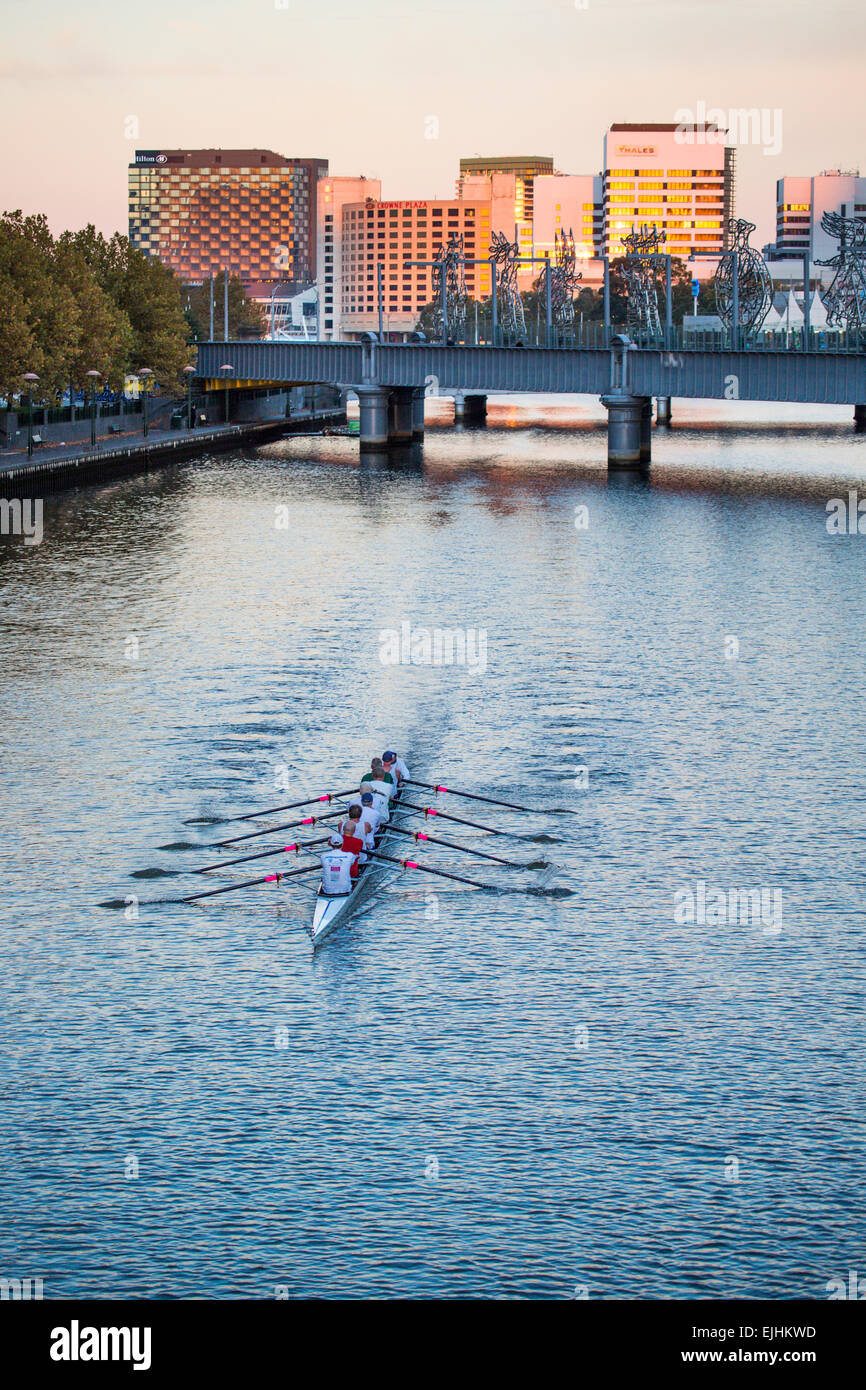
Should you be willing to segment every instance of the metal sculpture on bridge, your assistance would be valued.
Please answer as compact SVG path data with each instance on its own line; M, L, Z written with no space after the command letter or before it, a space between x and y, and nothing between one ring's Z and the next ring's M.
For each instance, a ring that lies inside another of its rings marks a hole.
M714 277L714 288L716 311L724 326L729 331L734 327L747 333L759 330L772 304L772 282L766 265L760 254L749 245L749 238L756 225L744 219L731 218L727 223L731 244L719 261ZM737 279L738 312L736 326L734 322L734 275Z
M490 249L497 279L497 304L499 323L505 342L525 343L526 329L523 305L517 282L519 247L517 242L510 243L504 233L494 232L491 238Z
M622 238L626 253L623 263L623 273L627 288L627 326L630 335L638 341L642 338L662 338L663 334L659 310L656 283L658 272L658 259L664 254L659 249L666 239L666 232L659 232L656 225L643 224L638 231L633 230Z
M828 325L856 331L866 329L866 222L860 218L844 216L836 212L825 212L821 221L822 230L839 240L839 248L834 256L817 264L835 269L836 273L824 299Z
M444 341L461 342L465 337L466 291L464 271L464 250L463 235L452 231L448 243L436 252L433 258L436 263L433 268L433 301L435 306L434 321L436 336ZM443 299L447 326L443 322Z
M582 272L575 271L576 257L573 230L555 234L555 264L550 267L552 316L554 327L558 330L570 331L574 324L574 293L578 283L582 278Z

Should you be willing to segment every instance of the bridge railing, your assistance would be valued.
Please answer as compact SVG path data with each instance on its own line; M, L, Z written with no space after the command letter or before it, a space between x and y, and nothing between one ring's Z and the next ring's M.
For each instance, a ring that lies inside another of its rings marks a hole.
M629 334L636 347L674 351L725 351L866 353L866 332L853 330L807 329L798 326L757 332L739 331L735 344L730 333L723 330L698 330L675 327L663 330L661 335ZM528 326L525 334L516 339L497 331L496 342L480 333L477 339L471 333L454 346L513 346L596 350L608 348L612 336L629 332L624 325L606 325L599 321L592 321L566 329L553 329L548 333L544 324Z

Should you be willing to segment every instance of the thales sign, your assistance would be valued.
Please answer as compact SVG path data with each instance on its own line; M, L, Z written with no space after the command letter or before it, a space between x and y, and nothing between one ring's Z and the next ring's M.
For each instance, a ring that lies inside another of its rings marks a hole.
M169 161L167 155L161 152L155 151L136 151L135 156L135 164L160 165L165 164Z

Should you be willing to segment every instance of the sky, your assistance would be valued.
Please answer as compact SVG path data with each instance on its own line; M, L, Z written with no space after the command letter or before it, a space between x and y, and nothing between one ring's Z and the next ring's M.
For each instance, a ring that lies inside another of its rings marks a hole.
M776 178L831 168L866 169L866 103L863 98L866 9L860 0L628 0L300 0L148 0L148 4L83 0L74 8L59 0L5 0L0 75L0 182L3 208L45 213L54 232L93 223L103 232L126 231L126 170L136 148L263 147L283 154L326 157L332 173L381 177L386 199L453 195L460 155L552 154L556 168L568 173L599 173L604 132L611 122L674 121L684 110L759 108L774 139L738 148L736 212L759 224L753 244L774 239Z

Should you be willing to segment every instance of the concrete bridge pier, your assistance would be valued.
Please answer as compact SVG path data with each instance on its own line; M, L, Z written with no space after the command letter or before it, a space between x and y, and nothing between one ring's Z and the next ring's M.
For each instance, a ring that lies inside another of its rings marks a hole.
M857 428L866 428L866 404L855 404L854 409L854 423Z
M387 389L376 385L363 385L355 388L359 399L360 415L360 426L359 433L361 450L381 450L387 448L389 440L389 393Z
M398 387L391 390L389 399L388 416L388 443L396 445L411 443L414 431L413 388Z
M651 454L651 399L619 392L601 396L601 402L608 412L608 467L635 469L648 462Z
M454 392L454 420L455 424L462 424L465 419L465 405L466 407L465 397L462 392Z
M424 388L412 388L412 434L414 440L423 440L425 431L425 393Z
M656 399L656 421L657 425L670 425L672 417L671 412L671 398L666 396L658 396Z
M651 457L652 431L652 397L642 397L640 436L640 460L642 464L650 463Z
M478 426L486 424L487 416L487 396L483 394L464 394L464 423Z

